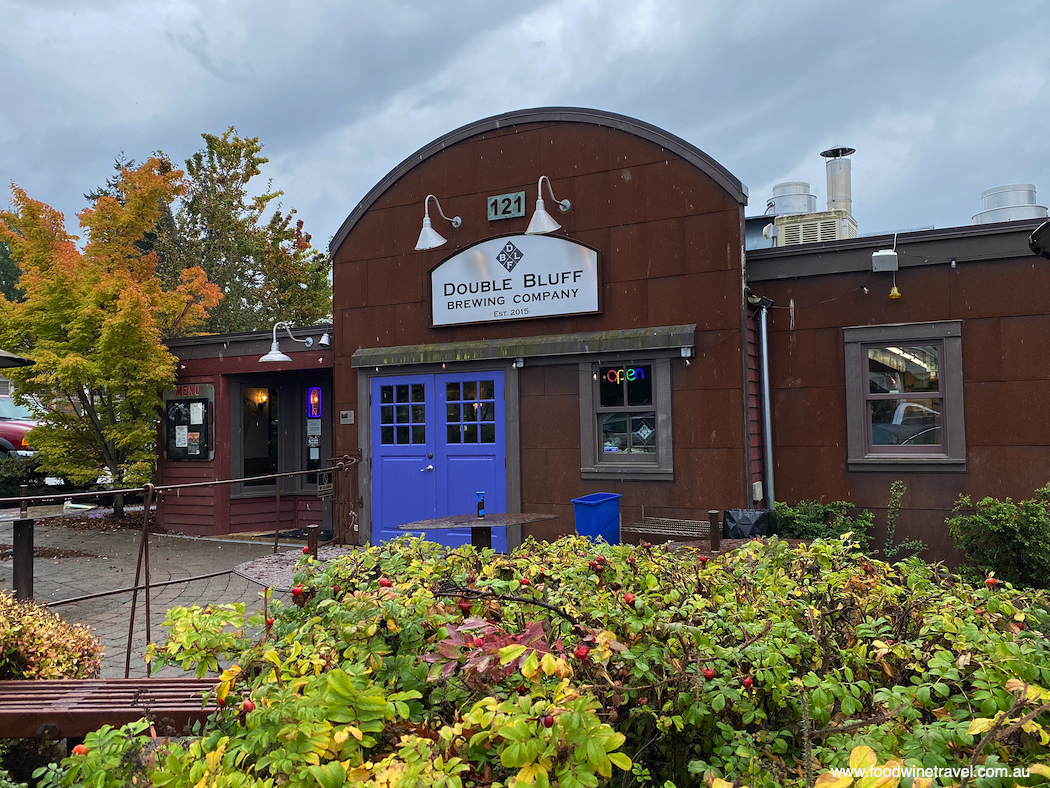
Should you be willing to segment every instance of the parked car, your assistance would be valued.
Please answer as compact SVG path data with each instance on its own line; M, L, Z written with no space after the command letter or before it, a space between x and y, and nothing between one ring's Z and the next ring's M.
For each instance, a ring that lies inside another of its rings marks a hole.
M33 453L26 439L26 434L37 424L28 408L17 404L9 397L0 397L0 456L28 456Z

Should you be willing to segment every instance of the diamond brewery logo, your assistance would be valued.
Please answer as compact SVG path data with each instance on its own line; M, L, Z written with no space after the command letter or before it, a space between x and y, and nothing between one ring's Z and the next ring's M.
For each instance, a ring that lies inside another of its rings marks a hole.
M513 268L520 262L524 255L512 242L508 241L496 256L496 260L505 267L508 272L512 272Z

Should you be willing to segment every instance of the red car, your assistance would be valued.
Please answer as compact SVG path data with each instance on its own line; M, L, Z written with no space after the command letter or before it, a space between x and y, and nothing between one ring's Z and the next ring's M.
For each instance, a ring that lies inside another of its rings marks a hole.
M23 406L15 404L11 397L0 397L0 456L6 456L27 455L31 450L25 439L26 433L38 423L32 419L29 409Z

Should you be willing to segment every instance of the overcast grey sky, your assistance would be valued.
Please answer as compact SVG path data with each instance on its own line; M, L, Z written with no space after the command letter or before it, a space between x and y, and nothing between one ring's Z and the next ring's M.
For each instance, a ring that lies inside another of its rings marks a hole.
M296 207L320 248L377 180L415 150L456 127L500 112L537 106L582 106L630 115L679 135L712 156L747 185L751 196L747 215L762 214L774 183L809 180L823 210L827 194L821 150L837 145L853 146L853 209L861 232L969 224L983 189L1007 183L1034 182L1043 206L1050 200L1050 49L1046 46L1049 0L864 2L705 0L319 0L297 4L263 0L0 0L0 70L5 95L0 110L0 177L65 212L72 232L86 192L103 183L120 151L140 161L159 148L180 163L201 146L200 134L236 126L241 136L259 136L271 161L262 172L286 193L284 207Z

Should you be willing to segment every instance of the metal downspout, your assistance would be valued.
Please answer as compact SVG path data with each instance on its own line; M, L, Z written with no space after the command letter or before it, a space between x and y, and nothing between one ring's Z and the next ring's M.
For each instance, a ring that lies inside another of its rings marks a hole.
M766 508L772 512L775 503L773 472L773 449L771 419L771 404L769 374L768 330L767 312L773 302L767 298L763 298L760 304L760 344L762 387L763 437L763 452Z

